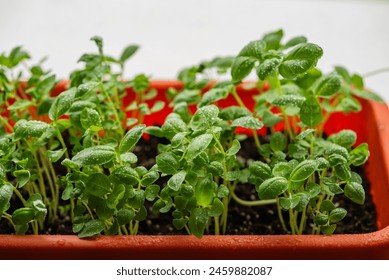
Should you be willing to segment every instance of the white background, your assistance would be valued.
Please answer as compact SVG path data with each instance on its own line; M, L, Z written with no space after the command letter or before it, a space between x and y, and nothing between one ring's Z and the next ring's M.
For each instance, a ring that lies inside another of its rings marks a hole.
M44 56L50 57L45 66L57 73L59 78L66 78L68 73L80 66L76 63L82 52L95 51L95 45L88 39L97 34L105 39L105 53L118 56L124 46L134 43L141 45L141 49L127 65L126 77L130 78L142 71L156 79L174 79L181 68L218 55L235 55L247 42L260 38L264 33L283 28L287 39L299 35L306 35L310 41L319 44L324 50L324 55L318 66L328 73L334 65L343 65L353 71L361 74L389 66L389 1L381 0L267 0L133 0L0 0L0 53L7 52L16 45L23 45L37 61ZM367 86L376 91L389 101L388 72L366 79Z
M134 280L208 280L255 280L259 279L266 280L283 280L288 279L311 280L345 279L360 280L385 278L389 271L388 261L384 260L359 261L325 260L313 261L307 260L303 261L285 260L278 261L272 260L226 260L222 261L204 260L164 260L142 261L138 260L124 261L117 260L115 261L82 261L78 260L68 261L32 261L21 260L17 261L0 261L1 275L3 279L26 279L30 280L53 279L59 280L80 279L106 280L108 279L117 280L121 279L125 280L129 279ZM185 269L200 269L202 275L198 276L144 276L128 275L117 276L117 269L123 268L128 269L136 268L147 269L168 269L173 267L178 270ZM228 267L269 267L273 267L269 275L246 276L240 275L210 275L211 267L219 268Z

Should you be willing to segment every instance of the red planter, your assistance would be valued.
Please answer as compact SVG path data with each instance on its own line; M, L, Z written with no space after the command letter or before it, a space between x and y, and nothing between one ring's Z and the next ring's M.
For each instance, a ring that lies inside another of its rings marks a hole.
M363 111L356 114L343 115L339 114L333 116L329 121L325 129L327 133L333 133L345 128L352 129L358 133L358 140L368 142L371 152L371 156L366 166L367 176L371 184L371 192L377 212L377 226L379 230L373 233L363 234L323 236L308 235L298 236L284 235L248 236L205 236L201 239L189 236L101 236L94 239L82 240L75 236L52 235L30 236L24 236L4 235L0 236L0 259L7 259L389 259L389 146L385 144L389 138L389 111L387 105L369 101L361 100ZM181 87L181 83L175 82L157 81L152 83L152 87L158 89L159 97L163 99L168 86ZM146 124L153 124L163 121L169 109L168 108L154 117L145 119ZM250 104L253 90L240 94ZM232 100L222 101L220 106ZM240 87L239 92L245 91Z

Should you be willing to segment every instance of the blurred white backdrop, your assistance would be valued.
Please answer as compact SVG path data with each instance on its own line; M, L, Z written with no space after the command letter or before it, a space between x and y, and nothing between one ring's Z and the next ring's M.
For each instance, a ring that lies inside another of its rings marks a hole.
M381 68L389 67L389 1L381 0L246 0L163 0L33 0L0 0L0 53L5 52L18 45L23 45L30 53L36 61L45 56L50 57L44 65L57 73L59 78L64 78L73 70L78 67L77 60L83 52L95 51L94 43L89 40L93 35L101 35L104 39L106 53L117 57L125 45L135 43L140 45L141 49L130 61L126 68L126 76L129 78L141 72L151 75L155 79L174 79L181 67L191 65L218 55L235 55L247 42L257 39L267 32L283 28L287 39L299 35L306 35L310 41L319 45L324 49L324 55L318 66L327 71L331 71L334 65L343 65L353 71L362 74ZM389 102L388 72L365 79L367 86L380 94Z

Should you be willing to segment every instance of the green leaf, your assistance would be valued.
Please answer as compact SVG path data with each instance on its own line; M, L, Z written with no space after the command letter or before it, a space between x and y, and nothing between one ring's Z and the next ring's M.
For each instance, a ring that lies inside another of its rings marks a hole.
M340 164L344 164L343 165L347 163L347 159L342 156L343 155L335 154L331 154L328 158L328 160L329 166L333 167Z
M172 222L174 227L178 230L180 230L184 228L188 221L186 218L181 218L177 219L173 219L173 221Z
M220 120L218 116L219 112L219 108L217 106L213 105L208 105L198 109L194 115L190 123L190 126L192 130L197 131L201 131L212 128L216 123Z
M250 57L243 56L239 56L234 59L231 69L231 73L232 79L234 83L238 83L247 76L249 75L253 68L256 61L256 60Z
M81 113L80 117L80 121L83 128L86 129L91 128L89 127L93 126L101 127L101 119L99 113L94 109L88 108L84 108Z
M120 159L124 162L126 163L133 164L137 163L138 159L136 155L135 154L131 152L126 152L128 153L124 153L120 155Z
M20 188L27 184L30 179L31 174L30 173L28 170L17 170L13 172L13 175L17 178L18 184L18 188Z
M50 150L47 151L47 156L50 162L56 162L65 154L66 150L66 148L65 148L58 150L54 151Z
M315 224L321 226L325 225L327 224L329 219L327 214L318 213L315 215L314 222Z
M74 101L76 93L77 93L77 88L74 87L61 93L54 101L49 111L49 115L50 119L55 121L57 120L67 112L72 105Z
M102 165L107 163L111 161L115 158L115 152L113 147L106 145L102 145L100 146L96 146L84 149L79 152L72 158L72 162L80 166L91 165Z
M196 138L192 139L187 148L185 156L187 160L192 160L195 158L204 151L206 150L212 141L213 137L212 134L207 133L197 136Z
M214 217L218 216L222 214L224 210L224 206L223 202L219 199L215 198L211 206L208 211L208 216L213 217Z
M331 193L335 194L339 194L343 193L343 189L341 188L337 182L337 180L336 176L332 176L334 177L326 177L322 178L322 181L324 185L328 188Z
M85 191L93 195L98 197L102 197L108 193L111 192L111 183L108 177L105 175L101 173L94 173L89 175L85 182Z
M339 164L334 167L334 168L336 175L336 176L342 180L349 181L351 177L351 172L350 167L349 167L346 165Z
M299 212L300 212L304 211L309 203L310 199L310 195L308 193L304 192L300 192L298 193L297 193L293 196L299 197L299 202L295 208L294 209Z
M270 178L272 173L271 170L270 166L263 162L259 161L253 161L249 166L250 173L257 177L261 178L261 179L265 180Z
M165 152L156 156L156 162L158 166L158 170L162 172L163 173L170 175L171 174L175 174L180 165L179 166L179 162L175 155L171 153Z
M172 113L173 114L169 114L167 118L161 128L162 135L169 139L173 138L176 134L183 132L185 132L187 129L185 122L181 119L179 115Z
M263 41L267 42L266 43L266 50L278 50L280 47L281 40L284 34L282 29L276 31L268 33L263 36Z
M332 210L329 216L329 219L331 223L337 223L341 221L347 214L347 210L346 210L343 208L337 208L333 210Z
M129 209L123 208L119 210L116 216L119 224L120 226L129 224L134 218L135 217L135 213L133 209Z
M81 231L78 235L79 238L84 238L89 237L100 234L104 229L105 227L104 222L100 220L91 220L86 223Z
M333 202L329 200L323 200L320 206L320 211L322 212L327 211L331 211L335 209L336 208Z
M195 208L191 213L189 218L188 225L191 232L194 235L198 238L202 237L206 226L208 221L208 216L205 208Z
M165 102L160 100L159 100L155 102L150 110L152 112L150 113L155 113L161 111L165 106Z
M99 82L89 81L87 82L82 84L78 86L76 95L74 96L76 97L80 97L90 92L98 86L102 84Z
M371 100L376 101L381 103L385 103L385 100L379 95L371 91L360 89L354 89L352 94L362 98Z
M198 106L200 108L211 103L227 98L228 97L230 88L212 88L203 95L201 100Z
M40 81L38 82L33 93L32 92L33 97L39 100L41 100L45 97L47 97L55 85L56 84L56 80L55 75L51 75Z
M44 122L35 120L25 121L27 120L19 120L15 125L14 132L14 136L15 140L23 139L27 139L31 137L41 137L50 127L50 125Z
M366 143L362 143L351 151L349 154L350 156L349 161L355 166L359 166L365 163L368 159L370 154L368 144Z
M292 172L290 175L290 180L294 182L298 182L306 180L309 177L315 172L318 165L318 162L315 160L305 160L300 163L297 166Z
M144 131L146 127L144 124L140 124L136 126L135 126L127 132L121 141L118 148L120 154L121 153L122 154L127 152L133 148L142 136Z
M143 93L150 87L150 83L149 79L146 75L142 74L140 74L136 76L133 81L133 88L136 93Z
M168 180L167 185L169 188L175 191L178 191L180 188L185 179L186 173L187 172L182 170L175 174Z
M230 106L226 108L224 108L222 109L219 114L219 117L224 120L233 120L242 117L251 115L251 113L248 109L236 106Z
M323 54L322 48L317 45L310 43L304 43L297 46L288 53L286 55L282 63L279 68L280 74L285 78L290 79L294 79L300 75L305 73L310 69L316 66L318 60Z
M306 99L305 97L297 95L284 95L276 98L272 101L272 105L279 106L301 106Z
M357 74L353 74L351 78L352 79L352 83L357 89L362 90L364 89L364 84L363 77Z
M273 151L283 151L286 147L287 143L287 139L285 135L281 132L275 132L271 137L270 142L270 146Z
M262 117L262 121L265 126L267 127L271 127L279 123L283 120L283 118L277 115L270 112L271 111L266 110L263 115Z
M0 188L0 216L6 211L9 209L10 205L10 201L12 197L13 193L13 188L11 184L5 183Z
M123 184L127 186L132 186L139 183L140 179L138 173L133 168L126 166L119 166L114 170L110 176L111 181L115 184Z
M295 37L289 40L283 47L285 49L296 46L297 45L302 43L306 43L307 42L307 38L304 36L297 36L299 37Z
M321 232L325 235L332 235L334 232L336 228L336 226L334 223L333 225L329 225L323 226L320 227Z
M29 54L23 50L21 46L18 46L11 50L9 57L10 64L11 64L9 68L12 68L16 66L22 61L30 58Z
M347 69L341 66L337 66L336 65L335 70L343 79L347 84L352 84L352 80L350 75Z
M324 97L327 98L331 97L335 94L340 91L342 81L341 80L340 76L337 74L331 74L329 75L323 76L317 80L313 86L313 90L316 96Z
M273 168L272 173L274 176L283 177L287 179L289 178L290 174L293 169L292 168L288 163L284 162L278 162L280 163L276 163Z
M256 68L256 72L259 79L264 80L268 77L273 75L277 72L282 60L277 58L269 58L271 59L267 59L262 63L258 66Z
M362 110L362 106L360 102L355 98L351 97L345 97L341 99L340 103L336 106L335 111L348 113L349 112L359 112Z
M258 193L260 199L273 199L277 197L288 189L288 182L285 178L281 177L274 177L264 181L257 189Z
M139 46L137 45L128 45L123 51L119 59L119 61L123 64L130 58L134 55L139 48Z
M314 198L320 194L321 190L320 185L311 182L307 184L306 190L309 195L311 199Z
M253 58L257 60L261 60L263 55L263 53L266 47L266 45L265 41L261 40L256 40L258 41L253 41L249 43L242 49L238 55L238 57L246 57Z
M279 200L280 206L285 210L294 209L298 204L300 200L300 197L296 196L292 196L294 197L284 198L286 197L280 197Z
M22 100L18 100L14 103L12 105L8 106L8 110L12 111L13 110L18 110L27 108L35 103L29 100L24 100L24 99Z
M197 202L197 204L204 207L208 206L212 203L217 186L217 184L212 180L212 176L210 175L206 177L195 187L195 195Z
M141 185L145 187L150 185L154 183L159 177L159 173L157 171L151 170L142 176Z
M218 189L217 187L216 196L219 198L223 198L228 196L230 192L228 188L224 185L222 184L223 185L219 185Z
M257 130L263 127L263 124L259 119L252 116L244 116L246 117L241 117L236 119L232 121L231 126L236 127L238 126L255 130Z
M301 121L306 125L312 128L321 123L323 118L322 113L322 111L319 103L315 97L311 96L309 96L301 106L300 115Z
M157 185L151 185L147 187L146 186L145 193L145 199L149 201L153 201L158 195L160 190L160 187Z
M296 137L297 140L301 140L305 139L308 135L313 134L315 131L315 129L307 129L303 131L298 135Z
M33 209L28 207L26 207L17 209L13 212L12 219L13 223L16 225L21 225L26 224L33 220L35 215L35 213Z
M365 200L365 192L363 187L361 184L353 182L349 182L351 183L347 183L344 189L344 193L346 197L347 197L354 202L360 205L363 205Z
M147 217L147 208L146 210L145 206L141 206L143 207L140 207L138 212L137 213L134 218L134 220L138 221L142 221L146 219Z
M345 129L335 134L330 135L328 138L328 140L347 149L352 147L356 142L357 136L355 132L351 130L349 130Z
M240 142L236 139L234 139L230 148L226 151L226 155L229 156L230 156L234 155L238 153L241 147Z
M33 209L34 211L34 219L43 221L45 218L47 213L47 209L45 204L44 203L41 195L37 193L32 195L31 195L27 201L27 206Z

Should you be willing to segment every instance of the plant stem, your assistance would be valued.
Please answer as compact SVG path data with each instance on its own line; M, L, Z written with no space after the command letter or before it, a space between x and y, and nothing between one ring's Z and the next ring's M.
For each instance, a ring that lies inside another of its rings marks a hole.
M302 215L300 222L299 231L298 229L298 234L302 234L305 227L306 219L306 206L303 210Z
M24 206L25 207L27 206L27 202L26 201L23 197L21 193L19 191L14 185L13 187L13 191L18 197L20 199Z
M236 91L236 88L234 87L231 92L233 96L237 102L239 106L243 108L248 109L242 100L239 96ZM261 144L260 143L258 136L258 134L257 130L252 129L254 142L255 142L256 147L259 148Z
M288 231L286 227L286 225L282 214L282 210L279 202L279 198L276 198L277 206L277 210L280 222L283 229L286 234Z
M293 141L294 137L293 132L292 132L289 121L288 117L285 112L283 107L281 105L279 108L281 111L282 115L284 119L285 127L291 141L292 139ZM276 87L278 95L280 98L282 95L282 91L281 84L278 71L276 71L276 73L274 75L276 83Z
M234 191L231 191L231 195L234 200L240 204L246 206L260 206L272 204L276 204L277 203L277 199L261 200L251 201L247 201L240 198L236 195Z
M120 108L116 108L115 105L107 91L105 89L102 83L100 86L100 88L104 94L108 101L109 106L110 106L113 113L115 117L116 121L118 125L118 130L121 136L125 135L124 134L121 121L117 112L117 110Z
M386 68L382 68L371 71L364 74L363 75L364 78L372 76L383 73L388 72L389 72L389 67L384 67Z
M219 216L215 216L214 218L215 224L215 235L220 235L220 229L219 220Z

